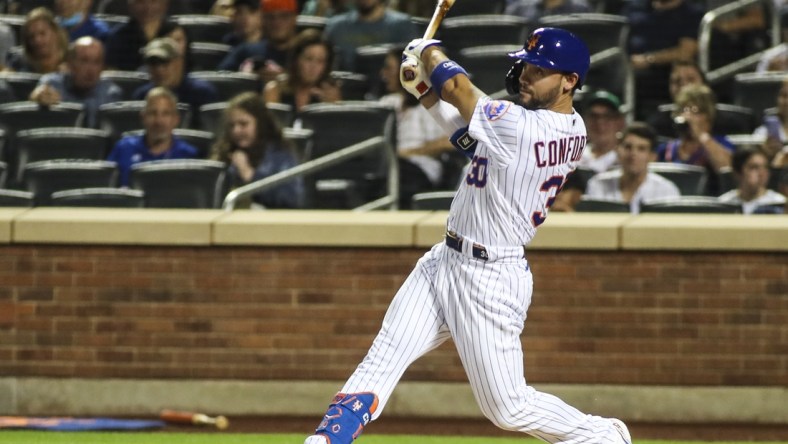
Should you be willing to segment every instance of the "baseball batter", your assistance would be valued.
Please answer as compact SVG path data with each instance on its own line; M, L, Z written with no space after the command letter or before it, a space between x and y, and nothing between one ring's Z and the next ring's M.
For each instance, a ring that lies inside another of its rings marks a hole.
M305 444L348 444L358 437L366 424L380 415L402 375L412 362L450 338L454 340L477 402L485 416L502 429L520 431L551 443L589 443L632 444L628 430L620 420L584 414L555 397L526 385L520 336L532 294L532 276L524 252L566 178L581 157L587 139L583 120L571 105L574 91L582 85L590 64L588 49L580 39L565 30L541 27L530 34L522 50L509 54L515 61L505 83L512 94L518 94L522 106L508 101L492 100L472 84L463 68L445 56L436 40L413 39L403 54L401 82L452 136L452 142L472 159L467 177L458 190L450 211L445 239L424 255L396 294L368 354L335 397L314 434L306 439Z

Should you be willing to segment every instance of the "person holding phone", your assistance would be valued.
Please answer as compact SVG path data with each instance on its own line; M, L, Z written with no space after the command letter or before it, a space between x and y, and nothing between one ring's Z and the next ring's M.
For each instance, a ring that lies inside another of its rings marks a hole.
M754 130L753 135L765 138L762 148L768 157L770 164L773 168L781 168L788 165L788 76L782 84L777 97L776 110L776 114L768 114L764 116L763 124Z

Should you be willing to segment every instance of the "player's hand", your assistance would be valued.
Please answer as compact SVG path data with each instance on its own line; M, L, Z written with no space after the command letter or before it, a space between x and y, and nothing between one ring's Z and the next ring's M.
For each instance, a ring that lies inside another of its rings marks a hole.
M429 39L418 38L411 41L406 47L402 55L412 55L420 59L421 59L423 51L427 48L433 46L441 46L442 44L441 40Z
M411 54L403 54L403 60L400 67L400 82L406 91L418 99L429 93L431 88L431 84L427 75L423 64L419 58Z

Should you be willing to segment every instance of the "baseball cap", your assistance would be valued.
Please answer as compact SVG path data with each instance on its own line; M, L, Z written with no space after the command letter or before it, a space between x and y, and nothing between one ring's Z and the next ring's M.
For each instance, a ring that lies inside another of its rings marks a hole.
M616 112L620 112L621 102L619 98L614 94L608 91L604 90L599 90L594 92L587 102L589 106L596 104L602 104L607 106Z
M297 5L296 0L261 0L260 3L263 12L275 12L279 11L286 12L290 12L297 13Z
M151 41L143 48L143 58L146 63L155 60L163 61L167 62L181 56L177 43L173 39L166 37L162 38L158 38Z

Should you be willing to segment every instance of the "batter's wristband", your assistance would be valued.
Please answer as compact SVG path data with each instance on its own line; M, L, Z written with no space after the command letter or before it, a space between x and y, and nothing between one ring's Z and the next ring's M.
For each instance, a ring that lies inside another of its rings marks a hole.
M430 80L438 95L438 97L442 97L442 88L445 82L457 75L461 74L466 76L468 75L467 71L454 61L450 60L445 60L437 65L432 71L430 75Z

